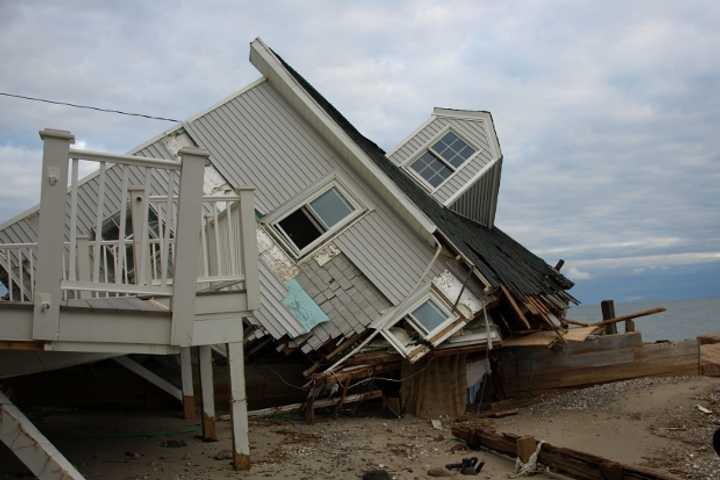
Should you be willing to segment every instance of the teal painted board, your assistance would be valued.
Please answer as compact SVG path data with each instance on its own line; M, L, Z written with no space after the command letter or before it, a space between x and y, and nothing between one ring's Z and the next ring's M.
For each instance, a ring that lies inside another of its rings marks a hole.
M290 279L287 284L288 291L286 296L283 300L283 303L299 323L304 327L306 332L309 332L312 328L321 323L328 321L328 317L295 279Z

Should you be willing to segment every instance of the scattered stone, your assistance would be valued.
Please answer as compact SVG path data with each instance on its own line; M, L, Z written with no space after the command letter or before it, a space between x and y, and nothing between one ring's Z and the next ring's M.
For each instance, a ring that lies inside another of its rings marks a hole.
M228 449L225 449L215 454L213 457L216 460L232 460L233 458L233 454L232 450Z
M124 456L135 459L141 458L142 455L140 453L136 452L126 451Z

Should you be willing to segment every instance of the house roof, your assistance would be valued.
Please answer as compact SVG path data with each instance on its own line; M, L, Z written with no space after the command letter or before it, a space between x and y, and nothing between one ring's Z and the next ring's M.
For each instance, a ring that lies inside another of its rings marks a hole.
M345 117L300 74L279 55L272 51L287 71L302 87L307 93L406 195L432 220L442 234L482 275L494 287L504 286L515 295L523 299L530 297L555 295L567 300L575 299L564 291L574 286L572 282L497 227L487 228L466 218L439 204L400 169L387 159L384 150L357 130Z

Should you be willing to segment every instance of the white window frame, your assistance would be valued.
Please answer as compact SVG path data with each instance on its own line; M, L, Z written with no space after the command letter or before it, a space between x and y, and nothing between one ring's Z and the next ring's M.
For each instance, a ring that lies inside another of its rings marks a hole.
M482 150L451 126L447 125L434 136L407 160L403 163L403 168L408 172L428 190L433 194L440 190L452 177L469 163ZM431 147L451 131L454 134L474 150L474 153L470 156L460 165L456 168L447 161ZM422 156L425 152L429 152L453 172L436 187L431 184L412 168L412 164Z
M402 308L402 314L397 315L395 320L383 327L380 331L387 341L407 358L411 358L418 354L423 355L430 351L426 345L416 345L408 348L402 342L391 330L404 320L414 328L423 340L434 346L440 343L453 334L465 325L464 318L460 312L453 313L451 307L440 293L430 287L420 291L408 299L408 303ZM447 315L445 321L427 333L419 322L412 317L412 312L427 301L432 301ZM458 324L439 338L432 339L453 324Z
M289 201L284 206L262 219L263 223L271 226L272 234L291 255L294 259L300 259L313 251L333 237L367 210L345 182L338 175L332 175L313 187L310 191L305 192ZM280 225L280 222L301 208L306 207L310 209L309 204L332 188L336 188L352 208L352 212L336 224L323 233L315 240L300 250Z

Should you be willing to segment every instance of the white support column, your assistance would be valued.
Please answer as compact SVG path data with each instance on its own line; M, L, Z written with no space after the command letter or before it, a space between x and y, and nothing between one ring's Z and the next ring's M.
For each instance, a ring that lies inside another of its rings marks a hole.
M145 189L141 184L128 187L131 211L131 218L133 233L133 255L135 278L135 284L140 285L148 285L151 276L150 263L150 256L147 252L143 257L142 253L143 249L147 247L147 243L142 240L149 234L147 225L144 220L145 214L147 207L147 195ZM144 258L145 268L140 268L140 265Z
M245 383L244 360L244 351L243 340L236 343L227 343L227 355L229 368L231 403L231 413L233 448L233 465L236 470L249 470L251 465L250 460L248 425L248 413Z
M28 468L36 477L42 480L85 480L82 475L52 444L8 398L0 392L0 439Z
M257 240L257 226L255 212L255 208L254 191L248 189L240 191L240 213L243 266L244 270L247 305L248 310L253 310L258 308L260 300L259 291L259 285L257 261L258 261Z
M217 441L215 404L213 371L212 356L212 348L208 345L198 347L199 355L200 384L201 390L202 412L202 436L204 441Z
M62 262L65 236L65 211L68 174L68 155L70 144L74 143L74 137L70 132L59 130L43 129L39 133L44 143L41 182L41 198L39 214L37 272L34 302L33 338L37 340L54 340L58 337L61 295Z
M182 397L184 418L188 420L194 419L195 415L195 407L192 368L192 359L190 346L185 348L181 348L180 353L181 380L182 382Z
M153 372L134 360L127 356L113 358L114 361L126 368L177 399L178 401L183 402L183 394L181 390L169 382Z
M178 152L181 157L181 168L176 231L176 247L173 285L172 310L171 344L183 347L192 345L193 329L198 261L197 256L201 246L200 239L203 186L205 166L210 154L196 148L184 147Z

